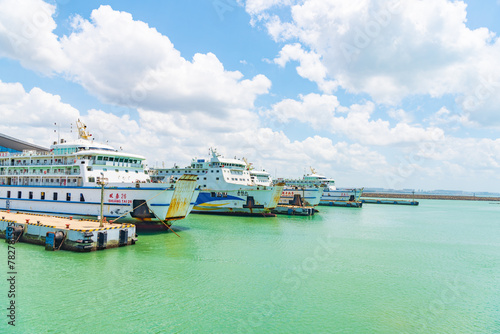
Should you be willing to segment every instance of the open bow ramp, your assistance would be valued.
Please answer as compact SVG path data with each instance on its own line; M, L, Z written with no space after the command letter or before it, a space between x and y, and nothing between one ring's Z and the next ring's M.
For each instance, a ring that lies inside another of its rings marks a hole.
M194 199L193 198L196 186L197 186L197 175L185 174L175 183L175 188L173 196L171 201L169 207L165 220L174 220L181 219L188 215L191 210L194 203ZM199 195L196 192L195 196Z

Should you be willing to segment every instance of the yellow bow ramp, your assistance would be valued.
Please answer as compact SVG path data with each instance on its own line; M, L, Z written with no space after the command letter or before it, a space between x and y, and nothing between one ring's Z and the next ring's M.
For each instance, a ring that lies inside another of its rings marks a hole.
M285 183L279 183L275 185L274 186L274 190L272 195L272 199L268 207L269 209L273 209L276 208L279 202Z
M167 212L165 220L175 220L184 218L189 213L191 206L192 201L196 200L193 195L197 184L197 175L186 174L179 178L175 184L175 188L174 193Z

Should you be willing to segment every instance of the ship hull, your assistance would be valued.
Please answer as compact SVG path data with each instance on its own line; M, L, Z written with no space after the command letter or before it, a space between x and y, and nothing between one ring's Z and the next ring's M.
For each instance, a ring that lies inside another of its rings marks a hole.
M325 190L321 198L321 202L328 203L326 202L337 201L358 201L362 193L363 189L355 188L357 189L347 189Z
M282 185L265 189L261 189L213 191L201 191L193 208L192 213L205 214L215 214L241 216L275 216L269 215L269 211L277 206L278 202L277 199L280 195L282 191Z
M153 184L142 184L126 186L109 184L104 190L103 216L109 221L115 220L120 223L132 223L138 225L163 225L161 221L170 221L184 218L190 211L194 204L193 198L199 193L186 193L182 194L188 202L187 206L175 211L170 208L174 195L175 189ZM6 210L37 213L55 215L72 216L76 218L82 218L97 219L101 214L101 187L69 187L23 186L1 185L0 190L0 210Z
M281 205L300 205L299 203L295 203L297 196L301 196L300 197L303 203L300 204L310 206L315 206L319 205L324 189L323 187L315 188L288 187L284 187L279 203Z

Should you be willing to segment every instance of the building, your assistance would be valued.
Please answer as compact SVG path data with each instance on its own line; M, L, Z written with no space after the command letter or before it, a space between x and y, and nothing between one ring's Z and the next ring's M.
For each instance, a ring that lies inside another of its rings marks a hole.
M50 151L47 148L32 144L0 133L0 155L6 155L9 153L17 153L21 152L25 150L32 150L44 152Z

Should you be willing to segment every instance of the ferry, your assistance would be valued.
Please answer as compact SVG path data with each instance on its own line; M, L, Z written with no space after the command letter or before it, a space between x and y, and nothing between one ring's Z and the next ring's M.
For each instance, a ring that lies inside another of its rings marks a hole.
M215 149L211 148L208 153L212 156L208 159L200 159L194 158L189 166L181 168L175 165L171 168L155 168L150 170L151 178L156 181L163 181L174 182L183 175L188 174L196 175L200 192L194 206L192 213L252 216L275 216L269 212L277 206L284 185L262 184L252 181L248 162L238 159L224 158Z
M20 153L4 152L0 155L0 210L6 210L70 216L81 218L90 218L103 217L111 221L136 224L138 229L162 229L171 225L172 221L185 218L193 207L199 191L196 187L196 176L188 175L174 183L153 183L144 165L145 157L116 150L111 146L93 141L84 124L78 120L78 140L65 142L64 138L53 144L47 152L27 150Z
M292 186L301 188L305 188L324 185L325 187L324 191L321 197L321 202L322 204L334 201L335 202L339 201L344 202L355 202L359 200L363 192L363 188L343 189L337 189L335 185L335 180L324 176L317 173L315 169L311 167L311 174L304 175L302 179L284 179L280 178L276 180L284 183L288 186Z
M283 191L279 201L279 205L311 206L315 206L319 205L323 194L324 188L323 184L313 184L306 186L300 186L292 184L288 184L282 179L277 179L274 181L269 173L264 170L251 170L250 172L252 181L260 185L269 186L273 184L285 184Z

